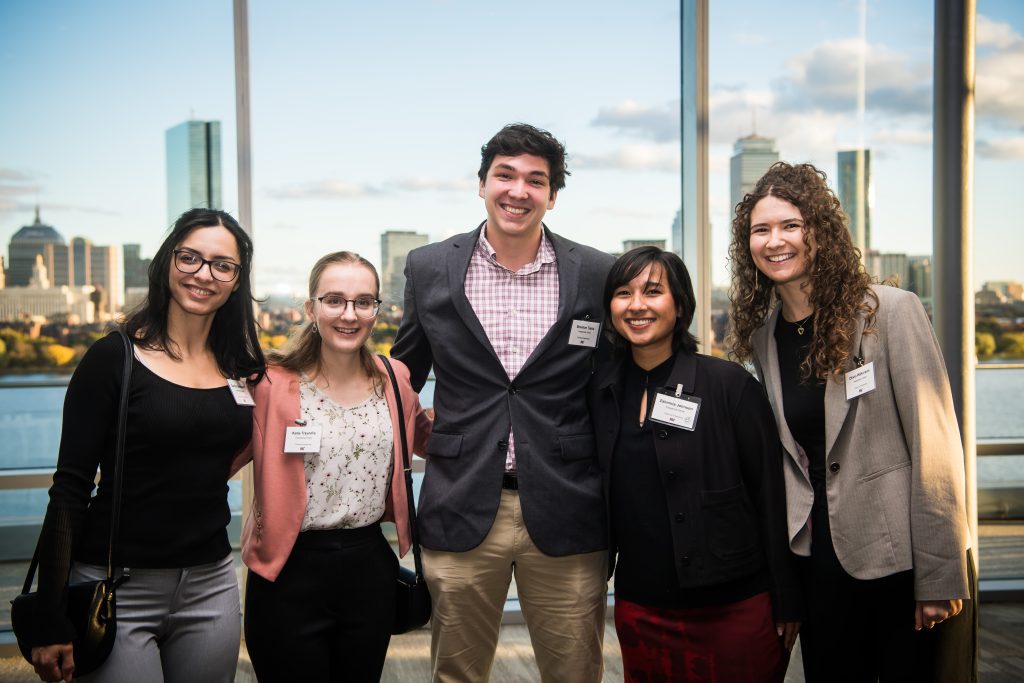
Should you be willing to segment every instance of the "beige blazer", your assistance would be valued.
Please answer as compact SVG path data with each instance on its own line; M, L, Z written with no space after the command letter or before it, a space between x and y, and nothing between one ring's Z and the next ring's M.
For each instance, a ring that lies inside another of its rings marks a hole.
M916 600L943 600L969 597L965 551L970 545L966 513L963 452L946 372L930 321L916 295L893 287L873 286L879 301L873 329L865 333L863 318L854 336L848 370L857 368L853 355L874 364L875 390L848 401L843 377L828 380L825 393L826 483L831 534L838 559L847 573L859 579L872 579L914 568ZM810 519L813 497L806 456L791 434L784 417L780 372L774 330L781 306L776 307L752 337L755 368L768 393L785 451L784 464L790 546L798 555L810 555Z

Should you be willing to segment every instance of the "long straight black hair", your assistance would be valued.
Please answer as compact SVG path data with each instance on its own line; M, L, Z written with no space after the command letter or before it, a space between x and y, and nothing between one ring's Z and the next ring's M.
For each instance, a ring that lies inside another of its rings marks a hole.
M240 257L241 268L237 276L238 287L230 295L222 307L216 311L207 342L223 375L229 378L252 378L257 382L263 377L266 365L259 341L259 333L253 311L254 298L251 290L252 240L231 215L221 210L196 208L185 212L177 220L154 256L148 271L149 290L146 300L129 314L123 326L129 337L144 348L161 351L176 359L180 357L173 341L168 335L168 312L171 298L169 280L170 270L173 266L173 252L192 231L202 228L222 226L234 236Z

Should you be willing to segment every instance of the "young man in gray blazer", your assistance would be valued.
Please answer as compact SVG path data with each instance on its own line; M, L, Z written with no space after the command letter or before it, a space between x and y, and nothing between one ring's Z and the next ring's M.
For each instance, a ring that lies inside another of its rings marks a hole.
M584 391L592 369L603 316L602 290L612 257L554 234L541 223L565 183L565 148L551 134L522 123L504 127L482 149L479 190L488 218L474 230L412 251L407 260L404 316L391 353L410 368L413 387L420 391L433 367L435 422L429 442L418 515L425 575L433 600L431 655L434 681L485 681L490 676L504 604L513 574L543 681L600 681L607 582L606 531L600 476Z

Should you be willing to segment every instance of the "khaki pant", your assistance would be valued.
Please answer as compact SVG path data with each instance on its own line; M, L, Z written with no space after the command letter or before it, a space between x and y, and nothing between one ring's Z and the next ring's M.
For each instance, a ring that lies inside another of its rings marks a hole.
M607 555L606 551L560 557L547 556L538 550L529 537L522 516L518 492L503 489L500 505L490 533L478 547L466 552L455 553L423 549L424 574L433 600L431 656L434 682L475 682L488 681L498 640L499 627L510 583L514 570L520 604L529 631L541 678L546 683L593 683L601 680L603 665L602 649L607 595Z

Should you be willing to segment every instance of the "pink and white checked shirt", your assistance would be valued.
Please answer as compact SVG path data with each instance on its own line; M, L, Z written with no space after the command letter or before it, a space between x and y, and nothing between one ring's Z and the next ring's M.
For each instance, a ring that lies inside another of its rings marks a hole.
M544 233L535 259L514 273L497 262L496 252L486 239L486 227L481 233L471 257L465 280L465 293L491 344L510 379L514 379L538 344L556 320L558 311L559 283L555 251ZM506 460L506 471L514 471L516 466L513 435L510 430Z

